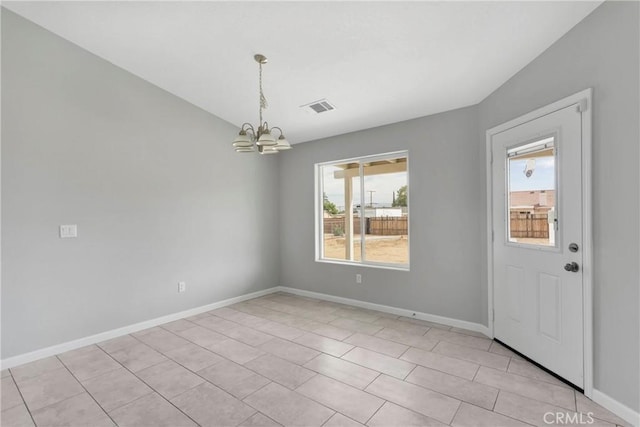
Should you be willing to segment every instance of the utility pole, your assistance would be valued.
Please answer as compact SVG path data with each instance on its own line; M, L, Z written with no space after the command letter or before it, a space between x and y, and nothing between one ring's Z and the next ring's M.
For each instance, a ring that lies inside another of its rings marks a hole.
M370 207L373 208L372 197L374 192L375 194L376 190L369 190L367 191L370 195Z

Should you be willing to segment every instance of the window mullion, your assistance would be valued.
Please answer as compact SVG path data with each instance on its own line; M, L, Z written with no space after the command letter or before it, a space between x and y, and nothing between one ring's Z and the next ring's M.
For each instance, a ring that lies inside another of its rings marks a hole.
M324 226L324 181L322 178L322 169L320 166L316 166L316 172L315 170L319 193L316 197L316 203L318 200L318 196L320 197L319 212L316 209L316 216L317 214L319 219L318 222L319 226L318 228L319 236L317 237L319 240L319 248L317 248L320 258L325 258L325 252L324 235L325 231Z
M359 166L360 186L360 230L361 252L361 263L365 263L366 256L365 241L365 236L366 222L364 205L365 201L364 192L365 185L364 180L364 165L361 161Z

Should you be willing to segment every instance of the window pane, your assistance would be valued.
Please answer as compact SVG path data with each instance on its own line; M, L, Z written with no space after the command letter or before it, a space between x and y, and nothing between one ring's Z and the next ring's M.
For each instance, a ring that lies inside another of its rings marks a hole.
M508 192L509 196L508 209L509 218L508 227L509 242L542 246L556 246L555 238L557 211L555 144L555 137L549 137L535 142L513 148L508 151Z
M358 211L357 206L360 202L360 190L359 165L356 161L348 163L320 166L323 194L323 258L343 260L360 260L360 248L355 236L359 237L360 229L359 216L353 213Z
M365 206L364 210L365 224L365 260L374 262L405 265L409 263L408 222L408 196L407 167L406 157L363 163Z

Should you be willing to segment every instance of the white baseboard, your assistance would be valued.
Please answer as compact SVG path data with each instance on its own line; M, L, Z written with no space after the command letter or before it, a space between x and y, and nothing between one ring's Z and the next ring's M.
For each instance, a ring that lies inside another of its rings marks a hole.
M294 294L333 302L340 303L402 316L443 324L449 326L465 329L481 333L489 337L490 335L488 327L477 323L425 313L384 305L346 298L288 287L280 286L276 290Z
M280 291L302 296L324 300L393 314L443 324L449 326L475 331L489 336L489 328L481 324L389 306L293 288L282 286L277 286L271 288L235 297L198 307L119 328L19 355L8 358L0 361L1 369L7 369L89 345L111 339L176 320L266 295ZM640 427L640 413L630 408L597 389L593 389L592 400L631 424L635 427Z
M603 407L629 423L635 427L640 427L640 413L630 408L597 389L593 389L592 400Z
M162 324L230 305L276 292L279 290L279 286L231 298L202 306L167 315L119 328L48 347L27 353L7 358L0 361L1 369L12 368L27 363L62 353L82 347L136 332Z

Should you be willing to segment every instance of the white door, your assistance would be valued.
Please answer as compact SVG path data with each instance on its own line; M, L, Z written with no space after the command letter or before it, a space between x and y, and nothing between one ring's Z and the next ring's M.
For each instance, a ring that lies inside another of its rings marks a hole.
M576 104L492 135L491 144L493 158L492 169L493 255L494 337L580 388L584 388L583 369L583 277L582 268L583 254L582 225L581 108Z

